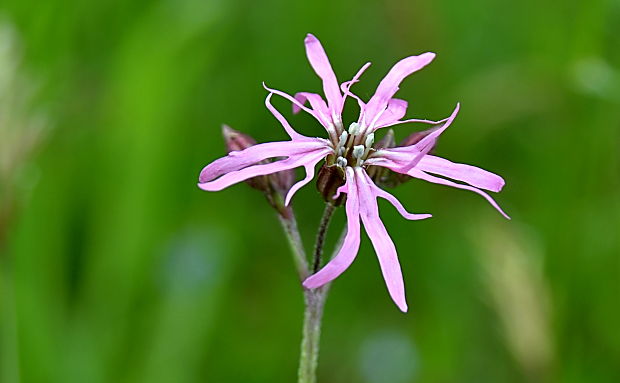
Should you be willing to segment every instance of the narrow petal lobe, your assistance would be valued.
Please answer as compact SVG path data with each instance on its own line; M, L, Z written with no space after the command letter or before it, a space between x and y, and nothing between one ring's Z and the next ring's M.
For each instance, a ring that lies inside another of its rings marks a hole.
M425 155L420 161L417 168L423 171L465 182L473 186L495 192L500 192L505 183L503 178L498 175L477 167L465 164L455 163L445 159L431 155Z
M420 55L407 57L396 63L380 83L375 93L368 103L365 112L365 121L369 125L377 116L381 112L387 107L389 101L394 95L398 91L400 83L409 75L429 64L435 57L434 53L428 52Z
M198 182L203 183L211 181L227 173L239 170L251 165L256 164L266 159L278 157L286 157L297 156L306 153L329 148L329 144L326 140L315 138L306 138L303 140L274 142L259 144L249 147L241 151L232 151L226 156L218 159L209 164L202 170Z
M404 284L401 269L394 244L386 230L379 216L376 198L373 194L370 185L366 180L362 172L366 172L359 167L356 171L356 180L358 185L360 204L360 215L366 231L372 243L378 258L383 276L390 295L401 311L406 312L408 309L405 296Z
M408 104L407 101L402 100L394 98L389 101L386 109L381 115L378 119L375 125L377 129L382 127L389 126L397 122L405 116Z
M249 166L239 170L231 171L214 180L206 182L202 182L197 185L202 189L208 191L218 191L235 184L257 176L270 174L285 170L291 169L311 163L315 164L327 155L332 150L328 148L326 149L321 149L308 153L292 156L286 159L270 163Z
M444 179L430 175L420 170L414 168L410 170L409 175L415 178L423 179L424 180L433 183L449 186L456 188L472 191L482 196L499 212L507 219L511 219L499 206L493 198L483 191L479 189L472 186L456 183L449 180Z
M311 34L308 34L305 40L306 51L309 62L316 73L323 81L323 89L328 102L329 107L332 113L338 114L342 113L343 101L337 79L327 56L319 40Z
M372 192L376 197L380 197L385 199L389 201L397 210L403 217L409 220L420 220L430 218L433 216L430 214L417 214L409 213L403 206L398 199L391 194L385 191L374 184L368 175L364 172L367 184L369 185L372 190Z
M307 278L303 283L304 288L316 288L332 281L340 275L351 265L357 254L360 243L359 195L356 184L353 169L347 168L346 184L345 185L347 193L346 211L347 219L347 231L345 239L337 255L315 274Z

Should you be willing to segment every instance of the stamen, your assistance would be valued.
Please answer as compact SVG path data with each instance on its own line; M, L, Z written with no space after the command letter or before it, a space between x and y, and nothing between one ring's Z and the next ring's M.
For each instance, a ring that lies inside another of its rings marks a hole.
M354 136L360 133L360 124L356 122L354 122L350 124L349 129L349 134Z
M363 157L365 150L365 146L363 145L355 145L353 149L352 155L354 158L359 160L360 159Z
M375 136L374 133L370 133L366 138L365 142L365 146L368 148L372 147L373 143L374 145L374 140Z
M343 146L346 142L348 138L348 133L345 131L343 131L340 137L338 145L339 148Z
M347 164L347 162L346 158L340 157L338 157L336 161L337 166L343 168L343 169L346 168Z

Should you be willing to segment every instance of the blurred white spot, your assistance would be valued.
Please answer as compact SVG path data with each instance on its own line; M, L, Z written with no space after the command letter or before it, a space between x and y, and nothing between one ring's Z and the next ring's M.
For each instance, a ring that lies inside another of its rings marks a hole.
M32 179L24 182L26 175L21 174L43 139L43 134L48 127L49 123L46 113L37 109L35 102L38 86L24 70L22 66L22 52L18 32L11 23L0 14L0 189L17 186L24 190L30 189L33 184Z
M572 81L577 90L587 94L605 98L613 98L618 95L618 80L619 82L618 73L605 61L599 57L588 57L575 62L572 68Z
M359 359L359 366L360 374L366 382L373 383L403 383L412 381L418 369L418 358L414 346L406 334L394 331L385 331L373 334L366 339L361 348Z

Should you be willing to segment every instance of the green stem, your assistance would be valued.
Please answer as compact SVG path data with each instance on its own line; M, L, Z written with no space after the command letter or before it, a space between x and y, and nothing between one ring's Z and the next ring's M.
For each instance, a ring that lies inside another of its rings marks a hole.
M335 212L335 207L332 203L327 203L322 217L320 222L319 227L317 234L313 258L313 273L316 273L319 269L321 261L325 239L334 210Z
M298 383L316 383L316 371L318 363L321 325L325 302L329 288L329 283L319 288L313 289L305 289L304 294L305 308L300 360L298 375ZM331 218L335 210L334 204L327 203L323 215L320 222L312 262L313 268L313 272L317 272L321 262L321 257L325 243L325 239ZM342 235L336 248L340 248L344 237Z
M304 291L305 308L302 343L301 348L300 362L298 374L298 383L316 383L316 371L318 363L319 347L321 324L325 300L327 295L328 286L324 286L320 288Z
M278 217L283 228L290 246L292 252L293 258L300 280L304 280L309 275L308 266L305 253L295 217L292 208L287 207L278 214Z

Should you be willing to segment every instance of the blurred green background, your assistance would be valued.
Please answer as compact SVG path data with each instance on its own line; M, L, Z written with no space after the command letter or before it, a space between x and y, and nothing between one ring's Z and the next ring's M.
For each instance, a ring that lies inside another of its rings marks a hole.
M290 93L322 89L306 60L302 40L309 31L322 40L340 81L348 80L366 60L374 63L354 90L367 99L390 66L402 57L427 51L437 52L436 61L404 82L397 96L410 102L408 116L439 119L449 115L457 101L462 103L461 114L439 143L436 153L455 161L477 165L503 175L508 184L496 199L514 219L508 223L477 195L414 180L392 191L411 211L434 213L430 221L406 222L389 205L381 203L381 214L396 244L404 272L410 312L402 315L388 297L372 247L365 237L356 263L334 283L325 309L319 382L620 382L620 158L620 1L569 1L328 1L294 2L278 0L42 1L2 0L0 18L0 382L295 382L302 317L302 294L277 219L261 195L244 184L213 194L195 187L202 166L225 153L219 127L224 122L265 142L287 137L265 108L262 81ZM296 195L297 216L309 250L323 205L312 185ZM309 116L291 116L289 103L275 99L276 106L306 135L323 133ZM344 219L340 210L328 242L333 246ZM396 129L397 139L420 127L402 126Z

